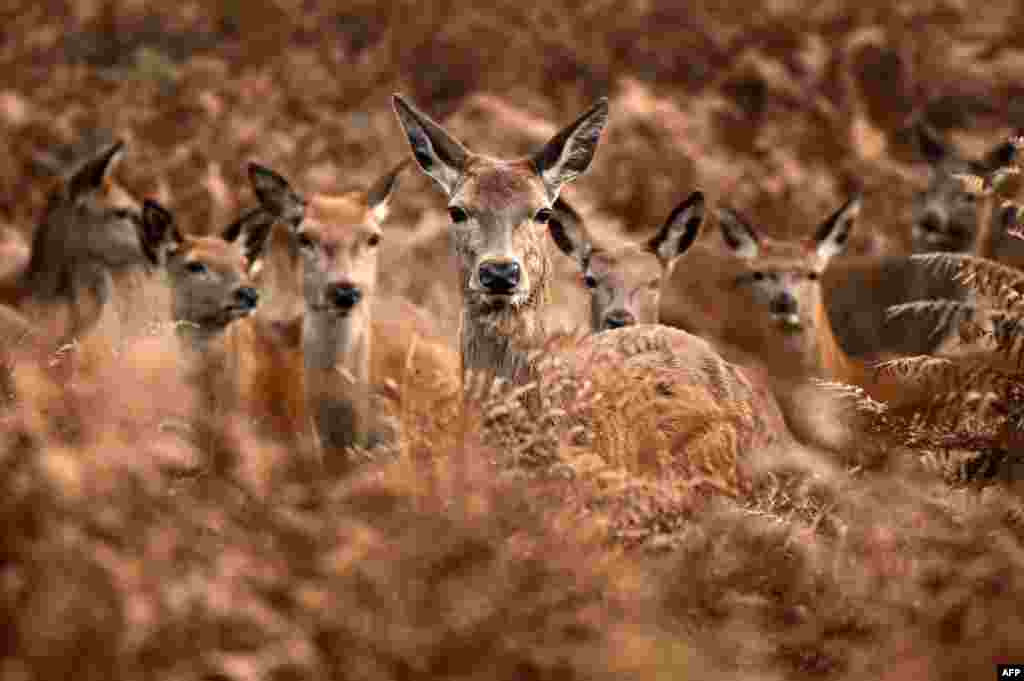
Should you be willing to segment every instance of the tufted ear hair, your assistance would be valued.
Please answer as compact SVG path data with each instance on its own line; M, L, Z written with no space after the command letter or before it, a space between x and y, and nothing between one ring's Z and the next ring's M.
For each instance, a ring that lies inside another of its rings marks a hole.
M393 107L401 127L405 133L411 148L413 156L423 172L433 178L450 197L460 183L468 161L471 156L470 152L441 126L425 114L419 111L399 94L393 94Z
M704 218L705 202L703 193L699 191L694 191L674 209L658 232L647 244L648 249L657 255L663 266L667 267L693 244L698 236Z
M174 223L173 215L155 200L146 199L143 204L141 221L138 228L141 247L143 252L153 265L159 265L165 255L174 251L184 241L181 234Z
M718 225L726 246L735 256L746 259L756 257L760 251L760 238L754 228L737 212L727 207L720 207L717 212Z
M862 198L858 195L853 197L822 223L815 235L814 240L817 254L827 262L832 257L841 253L845 250L851 232L862 205Z
M97 190L107 181L122 159L124 154L125 145L122 139L117 141L84 163L74 173L68 182L70 197L76 198L88 192Z
M543 181L549 196L553 200L558 197L561 187L585 172L593 160L600 138L609 118L609 105L607 97L601 97L591 108L549 140L543 148L532 156L532 160Z

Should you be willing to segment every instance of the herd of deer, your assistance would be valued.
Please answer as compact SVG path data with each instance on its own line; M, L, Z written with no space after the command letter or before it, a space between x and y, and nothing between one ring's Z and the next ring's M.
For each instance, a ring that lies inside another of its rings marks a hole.
M660 402L681 430L674 439L682 456L715 456L700 448L732 447L734 456L791 436L770 376L804 381L815 378L861 386L878 399L900 401L902 387L876 376L867 358L932 350L940 341L924 327L884 327L885 307L914 299L950 298L949 282L927 276L903 256L874 257L871 269L845 272L826 287L826 268L847 243L863 203L855 196L828 217L808 240L773 240L736 212L723 207L716 214L721 240L695 245L706 212L704 195L695 191L673 210L657 233L644 241L609 244L593 235L559 192L589 168L609 117L608 100L601 100L527 159L503 160L471 152L437 123L396 94L392 103L417 165L445 191L462 285L460 349L462 372L483 372L517 385L535 382L543 368L536 354L551 337L544 320L558 251L573 259L590 294L590 334L558 347L562 364L579 373L606 372L622 381L648 381L675 398ZM118 143L81 165L52 198L32 241L27 265L6 283L0 308L0 354L33 338L59 345L92 328L111 297L112 277L129 268L156 267L164 271L184 348L205 374L217 374L214 404L224 405L235 399L262 401L275 430L297 432L309 428L332 457L354 445L369 446L380 436L369 388L378 254L390 202L405 160L365 191L305 196L275 171L251 162L248 175L260 205L215 236L189 236L155 200L137 201L111 178L124 146ZM997 147L986 160L966 161L923 128L919 146L932 167L932 183L920 199L913 229L914 251L974 249L980 209L955 180L956 172L994 162L1007 151ZM716 251L716 267L697 276L675 263L702 250ZM991 235L988 255L1000 255Z

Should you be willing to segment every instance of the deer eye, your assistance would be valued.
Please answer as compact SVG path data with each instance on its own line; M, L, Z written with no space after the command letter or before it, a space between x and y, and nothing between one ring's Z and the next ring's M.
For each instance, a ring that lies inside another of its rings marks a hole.
M812 272L808 272L806 276L808 280L812 281L816 281L820 278L820 274L818 272L810 271Z
M372 248L377 246L380 242L380 235L374 234L369 237L367 241L367 245Z
M764 272L758 271L752 272L752 278L756 281L763 281L766 276Z
M591 289L596 288L598 282L596 278L592 274L588 273L584 275L583 280L586 287Z
M552 217L552 211L547 208L543 208L538 210L534 217L534 221L541 224L547 224Z
M199 275L207 273L207 267L201 262L195 261L191 261L186 264L185 268L188 273Z
M300 234L297 238L297 241L300 247L304 249L309 249L314 246L314 242L309 236L304 234Z
M448 210L451 219L453 223L461 223L468 220L468 215L465 210L457 206L451 206Z

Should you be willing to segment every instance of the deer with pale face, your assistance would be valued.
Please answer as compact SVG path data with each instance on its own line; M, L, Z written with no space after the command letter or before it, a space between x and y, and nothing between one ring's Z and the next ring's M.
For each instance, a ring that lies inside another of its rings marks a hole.
M558 248L577 262L585 285L590 292L591 331L598 332L639 324L654 324L659 322L662 283L670 275L677 260L693 243L698 236L704 213L704 198L702 192L694 192L674 209L657 233L645 241L617 245L603 244L587 231L581 218L569 205L560 199L555 203L549 225L549 231Z
M381 226L388 214L390 200L400 173L407 164L402 163L377 181L369 190L355 190L335 195L313 195L307 199L291 188L287 180L271 169L255 164L249 166L250 179L263 207L290 228L301 258L300 273L304 303L302 331L305 396L321 441L326 449L338 451L350 446L371 444L375 435L369 419L372 306L377 282L378 250L383 234Z

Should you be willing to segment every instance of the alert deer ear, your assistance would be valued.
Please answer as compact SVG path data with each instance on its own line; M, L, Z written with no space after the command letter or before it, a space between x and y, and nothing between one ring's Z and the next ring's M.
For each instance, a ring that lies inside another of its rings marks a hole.
M660 230L647 244L648 249L657 255L663 266L667 267L693 244L699 234L704 217L705 203L703 192L695 191L674 209Z
M154 265L159 265L163 256L172 252L183 242L182 236L175 225L172 214L159 203L151 199L146 199L143 204L141 221L139 225L140 244L145 255Z
M582 267L587 260L593 248L593 243L584 225L582 218L574 208L560 196L552 205L550 217L547 224L549 233L556 245L562 253L575 259Z
M273 215L261 206L250 211L231 224L222 231L221 236L224 240L233 243L241 237L244 252L250 263L255 263L263 254L266 241L276 221Z
M853 197L821 224L814 237L816 253L826 262L834 256L843 252L848 244L849 237L862 206L862 199L859 195Z
M102 187L116 168L123 157L125 146L123 140L118 140L94 157L85 162L71 177L68 185L71 198L77 198L88 192L94 191Z
M942 140L934 129L922 121L917 121L913 128L914 139L919 155L931 165L937 165L955 156L952 147Z
M533 155L532 160L543 181L548 194L552 200L556 199L562 186L585 172L593 160L600 138L609 118L609 105L607 97L602 97L590 109L548 141L540 151Z
M717 214L719 228L726 246L737 257L747 259L756 257L760 251L760 238L754 228L736 212L729 208L722 207L718 209Z
M367 203L375 218L379 222L383 222L387 217L390 211L390 201L399 184L400 175L409 165L411 161L406 159L393 168L374 183L367 193Z
M450 197L460 182L471 154L466 148L427 115L419 111L399 94L393 94L393 108L411 147L413 156L423 172L435 180Z
M304 198L292 188L285 178L271 169L250 161L248 168L248 175L253 189L261 204L280 221L293 225L300 223L304 216L306 203Z

